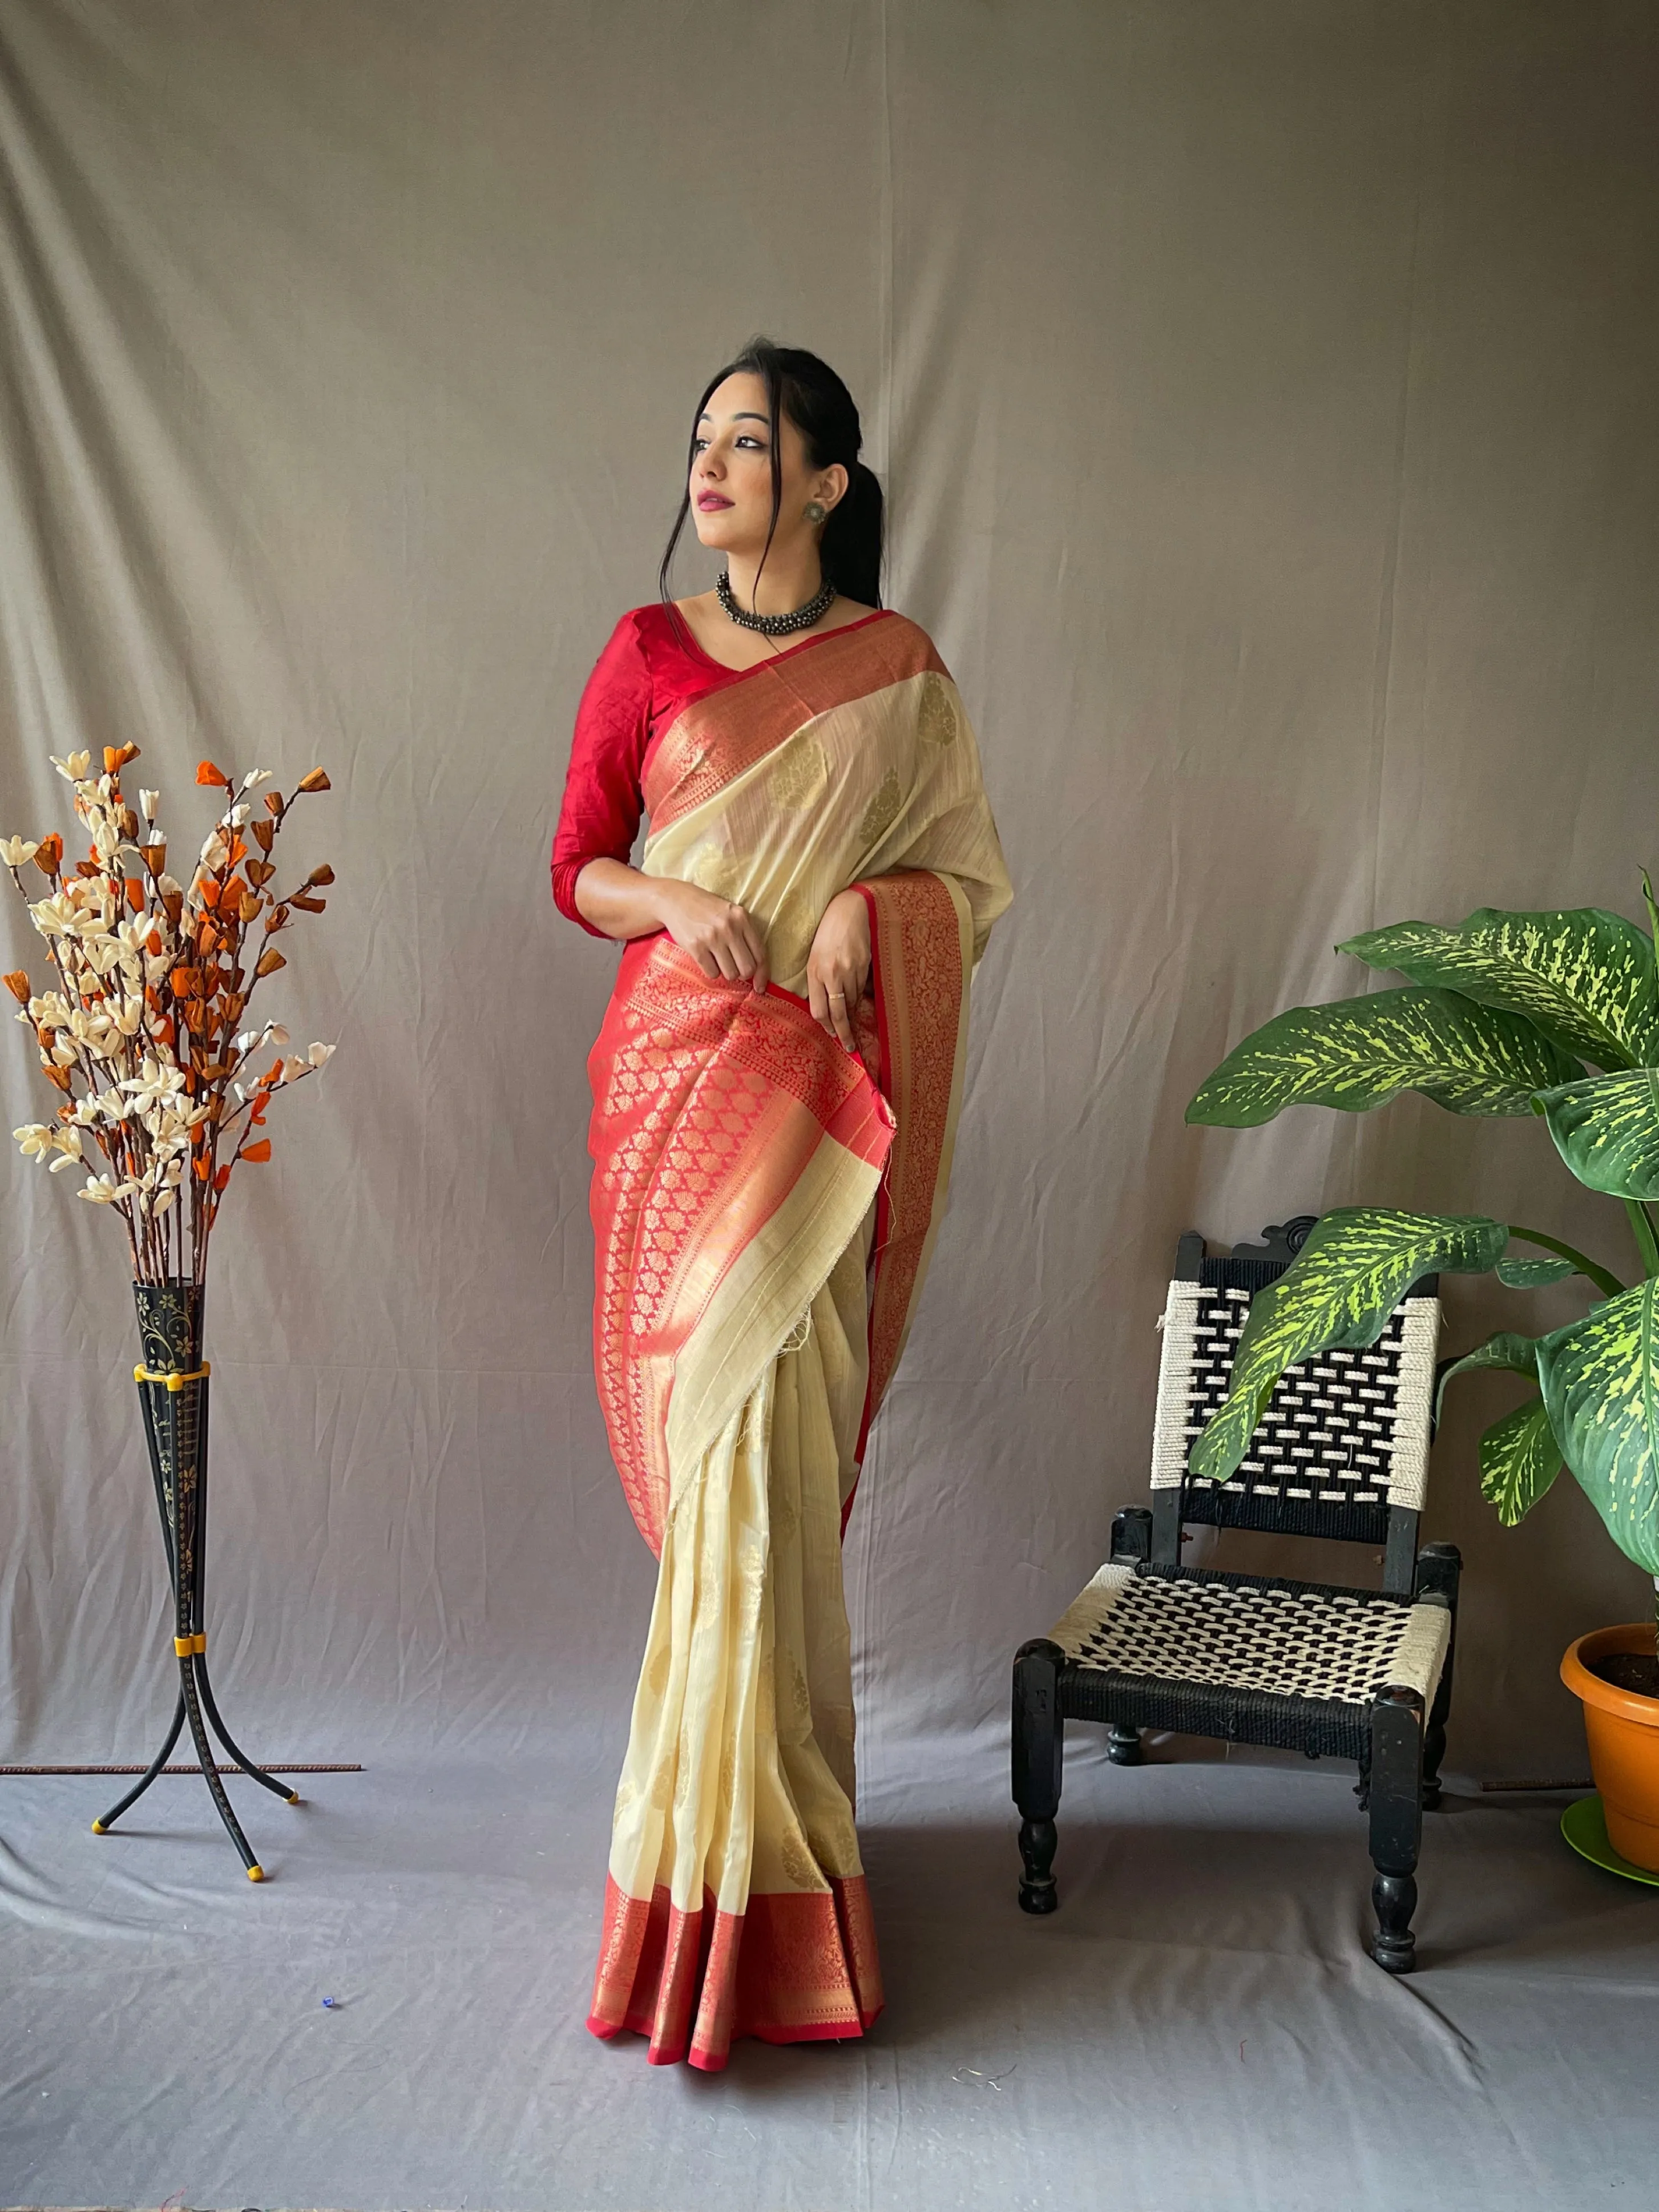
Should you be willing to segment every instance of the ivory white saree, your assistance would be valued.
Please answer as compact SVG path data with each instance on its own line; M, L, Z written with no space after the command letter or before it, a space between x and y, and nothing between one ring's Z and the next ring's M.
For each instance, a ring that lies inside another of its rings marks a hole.
M591 1064L597 1258L595 1364L612 1449L634 1516L659 1559L659 1583L617 1798L591 2028L647 2033L652 2061L720 2068L734 2035L781 2041L860 2035L882 2008L881 1973L854 1826L854 1710L839 1545L869 1426L902 1350L943 1205L960 1094L971 967L1011 893L961 701L923 632L884 614L813 638L685 706L645 753L646 872L693 879L742 904L765 928L775 981L764 994L708 978L665 934L630 944ZM811 939L831 896L855 884L869 908L875 969L854 1058L816 1024L801 997Z

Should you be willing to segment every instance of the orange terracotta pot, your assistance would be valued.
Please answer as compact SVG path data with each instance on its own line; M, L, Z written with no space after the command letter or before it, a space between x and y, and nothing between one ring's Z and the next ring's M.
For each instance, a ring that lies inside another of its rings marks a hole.
M1576 1640L1561 1662L1561 1680L1582 1700L1593 1775L1603 1803L1608 1840L1621 1856L1643 1869L1659 1873L1659 1699L1619 1688L1589 1670L1590 1662L1615 1653L1654 1651L1656 1628L1652 1621L1605 1627Z

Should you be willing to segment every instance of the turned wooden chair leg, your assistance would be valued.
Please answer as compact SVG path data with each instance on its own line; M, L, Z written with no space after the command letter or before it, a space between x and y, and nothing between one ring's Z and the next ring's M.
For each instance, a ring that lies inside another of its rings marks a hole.
M1052 1869L1057 1843L1055 1819L1060 1795L1064 1724L1060 1709L1059 1675L1066 1657L1060 1646L1047 1639L1036 1639L1021 1647L1014 1662L1012 1721L1012 1796L1022 1820L1018 1840L1024 1869L1018 1895L1021 1908L1030 1914L1046 1914L1056 1910L1059 1897Z
M1425 1718L1423 1699L1414 1689L1394 1685L1379 1692L1373 1704L1369 1784L1370 1848L1376 1873L1371 1893L1378 1924L1372 1945L1372 1957L1385 1971L1400 1975L1412 1971L1415 1965L1415 1939L1411 1924L1417 1901L1415 1875L1421 1836Z
M1127 1724L1114 1723L1108 1727L1107 1755L1109 1762L1124 1766L1143 1764L1144 1755L1139 1729Z

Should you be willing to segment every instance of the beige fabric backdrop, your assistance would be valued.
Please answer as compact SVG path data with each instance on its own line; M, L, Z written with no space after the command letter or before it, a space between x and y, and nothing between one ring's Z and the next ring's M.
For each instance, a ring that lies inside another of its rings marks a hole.
M1182 1227L1239 1237L1288 1212L1361 1198L1513 1212L1624 1257L1620 1215L1571 1191L1540 1127L1459 1121L1414 1100L1362 1124L1301 1112L1261 1133L1188 1133L1183 1102L1231 1041L1284 1005L1362 987L1331 944L1370 924L1494 903L1638 905L1638 866L1655 860L1659 179L1654 16L1642 5L939 0L713 0L710 5L6 0L0 6L0 640L6 708L0 828L36 834L63 814L47 750L133 738L181 825L196 759L331 769L336 791L293 833L340 881L283 981L295 1036L339 1037L338 1060L276 1119L277 1164L241 1176L214 1256L214 1626L222 1693L242 1732L276 1753L354 1756L385 1742L531 1749L549 1729L594 1726L617 1751L653 1577L609 1468L588 1371L584 1064L614 958L554 916L544 874L574 702L616 615L649 596L698 382L754 327L823 350L858 392L893 508L891 599L932 630L969 702L1020 896L983 969L955 1200L909 1359L878 1434L848 1554L867 1760L896 1765L927 1732L1002 1728L1007 1661L1098 1562L1112 1509L1143 1494L1162 1281ZM51 1757L141 1755L166 1712L160 1561L131 1400L132 1332L114 1229L15 1158L5 1167L0 1510L7 1751ZM1498 1533L1474 1492L1473 1437L1509 1401L1497 1382L1471 1386L1440 1448L1430 1533L1456 1537L1469 1563L1454 1765L1486 1775L1576 1771L1579 1725L1554 1669L1571 1634L1638 1608L1644 1590L1567 1483L1520 1534ZM41 1109L19 1037L0 1056L6 1127ZM1449 1341L1474 1342L1497 1296L1454 1289ZM1510 1305L1523 1326L1571 1310L1560 1291ZM0 952L35 957L9 896Z

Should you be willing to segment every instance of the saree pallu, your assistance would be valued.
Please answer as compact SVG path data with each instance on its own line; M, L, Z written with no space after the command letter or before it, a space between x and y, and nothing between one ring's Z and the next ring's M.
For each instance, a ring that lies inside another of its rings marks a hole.
M714 884L760 919L782 981L764 993L708 978L665 934L629 944L592 1055L597 1376L612 1449L631 1511L659 1560L659 1582L616 1809L600 1954L588 2024L597 2034L645 2033L652 2061L720 2069L735 2036L786 2041L860 2035L882 2008L880 1966L854 1826L854 1711L839 1544L869 1428L902 1350L943 1205L962 1080L969 975L983 933L1010 894L960 705L921 632L896 617L884 636L835 632L684 712L647 761L647 870ZM818 1027L798 990L813 930L830 896L856 882L869 911L874 968L855 1058Z

